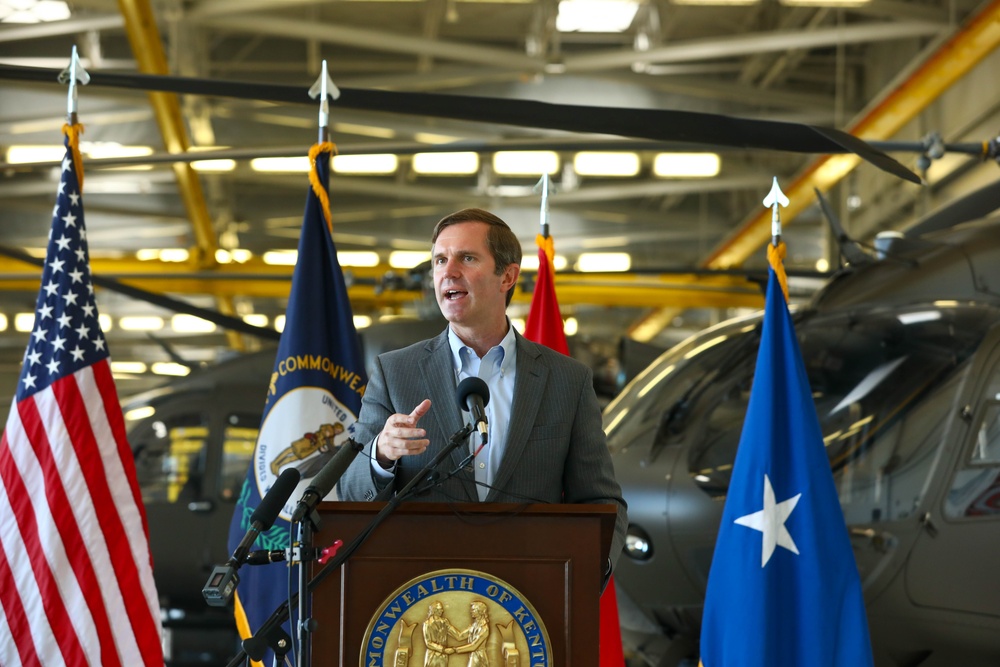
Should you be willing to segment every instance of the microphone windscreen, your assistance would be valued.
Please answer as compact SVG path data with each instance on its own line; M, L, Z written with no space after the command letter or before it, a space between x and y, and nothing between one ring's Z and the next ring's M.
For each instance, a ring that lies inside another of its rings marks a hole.
M285 503L294 491L300 480L301 475L297 468L286 468L278 477L271 489L265 494L260 503L251 516L250 521L251 525L259 522L261 526L261 532L269 530Z
M470 410L466 400L470 395L475 394L480 397L484 406L488 405L490 394L489 389L485 381L478 377L470 376L459 383L456 392L456 398L461 409L468 411Z
M311 481L309 488L316 490L321 499L331 492L334 486L363 448L352 439L348 439L339 449L334 456Z

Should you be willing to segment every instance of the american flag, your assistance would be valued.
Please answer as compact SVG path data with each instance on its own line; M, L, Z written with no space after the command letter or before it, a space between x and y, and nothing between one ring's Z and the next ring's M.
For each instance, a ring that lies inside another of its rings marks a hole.
M73 148L77 128L67 128L67 142L34 321L16 392L0 445L0 665L91 665L114 666L163 665L159 603L153 580L146 520L109 361L107 345L99 324L90 276L77 153Z

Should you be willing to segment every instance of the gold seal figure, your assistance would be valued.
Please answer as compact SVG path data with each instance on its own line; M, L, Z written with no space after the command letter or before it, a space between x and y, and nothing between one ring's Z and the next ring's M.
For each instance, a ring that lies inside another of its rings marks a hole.
M423 625L423 633L426 649L424 667L446 667L448 663L448 656L446 652L449 635L458 637L458 631L444 615L444 605L439 601L434 601L429 605L427 619Z
M466 644L452 648L445 649L445 654L457 653L455 654L469 653L468 667L489 667L489 658L485 646L488 639L490 630L488 609L485 603L477 600L471 603L470 607L472 622L466 630L455 634L456 638L468 640Z
M335 447L335 438L344 432L344 426L340 422L332 424L322 424L316 432L308 432L294 442L275 457L270 464L272 473L276 476L283 466L303 460L316 453L325 454L333 452Z

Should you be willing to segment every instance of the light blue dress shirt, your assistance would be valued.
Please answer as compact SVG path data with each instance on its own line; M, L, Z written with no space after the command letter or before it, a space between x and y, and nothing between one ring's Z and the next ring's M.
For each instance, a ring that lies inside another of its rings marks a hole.
M478 494L481 501L485 500L500 464L506 443L514 391L516 364L516 340L514 330L508 319L508 332L499 344L491 348L481 360L473 349L465 345L449 327L448 336L449 344L451 348L457 384L468 377L477 376L486 381L490 394L485 410L488 423L488 444L478 454L473 462ZM478 431L474 431L469 441L470 453L474 452L479 445ZM466 423L471 422L471 414L463 413Z

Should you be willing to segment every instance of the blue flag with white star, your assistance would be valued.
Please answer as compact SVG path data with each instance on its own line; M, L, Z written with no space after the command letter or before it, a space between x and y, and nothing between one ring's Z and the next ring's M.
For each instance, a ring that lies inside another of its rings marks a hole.
M779 280L772 267L769 276L761 341L748 409L733 470L708 582L701 633L701 659L704 667L865 667L873 664L868 628L859 575L838 499L799 345Z
M229 549L232 553L250 526L250 517L283 470L297 468L302 478L271 528L259 536L252 549L280 550L290 547L289 521L297 503L315 475L333 458L340 446L352 436L367 378L345 282L331 234L328 192L329 163L333 144L321 143L310 149L311 175L286 317L267 394L258 440L230 528ZM242 638L251 636L296 589L297 577L292 576L291 593L287 563L242 567L236 595L236 622ZM269 666L273 661L269 651L263 662Z

